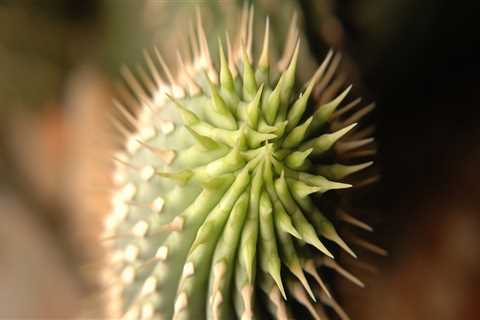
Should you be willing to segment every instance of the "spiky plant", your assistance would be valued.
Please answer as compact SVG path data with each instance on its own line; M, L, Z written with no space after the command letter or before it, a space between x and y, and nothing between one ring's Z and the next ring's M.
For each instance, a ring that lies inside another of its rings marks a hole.
M337 164L332 150L337 141L353 131L359 118L368 110L364 109L341 122L339 116L349 111L358 101L339 109L351 87L319 106L312 98L313 93L329 88L332 93L339 90L328 87L340 58L331 52L305 86L295 83L300 45L292 28L282 64L269 61L269 29L267 20L260 57L255 66L252 62L252 10L240 30L235 46L228 45L228 60L219 40L219 73L214 68L201 21L198 17L197 36L192 42L193 59L186 64L179 55L180 71L175 79L156 49L156 60L147 51L144 56L150 73L140 69L141 84L127 68L124 75L134 97L124 92L127 104L115 101L121 118L115 123L126 139L125 150L115 155L116 165L114 181L117 186L112 198L113 209L107 220L106 230L112 255L111 274L118 314L128 319L264 319L268 313L278 319L297 318L292 302L297 301L316 319L325 319L321 302L332 307L343 319L347 317L332 297L321 267L333 269L360 285L359 281L335 262L331 247L322 238L331 241L355 257L353 252L337 233L333 224L316 205L328 190L350 188L350 184L338 182L348 175L370 166L371 162L353 165ZM355 139L342 145L345 152L371 141ZM358 220L342 212L340 218L364 227ZM340 129L329 133L331 118L336 118ZM166 84L161 78L157 64L161 65L170 83ZM365 132L357 131L356 137L362 138ZM132 114L132 105L141 105Z

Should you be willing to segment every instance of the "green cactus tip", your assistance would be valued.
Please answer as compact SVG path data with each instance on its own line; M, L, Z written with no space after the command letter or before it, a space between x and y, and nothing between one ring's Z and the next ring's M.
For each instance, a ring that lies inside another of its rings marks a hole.
M149 52L145 52L147 71L140 69L141 82L127 68L123 72L133 96L124 91L123 102L115 101L118 116L115 124L126 141L123 151L115 155L113 207L105 222L111 259L108 269L115 280L117 315L127 319L264 319L268 314L277 319L297 318L294 313L303 306L316 319L325 319L323 306L329 306L345 320L346 315L335 301L324 276L324 268L332 269L362 287L362 282L333 261L335 247L324 238L335 243L353 257L357 256L337 233L332 222L342 220L369 230L369 226L340 210L335 220L320 211L316 204L325 200L323 194L330 190L350 188L350 184L338 181L369 166L373 162L351 165L331 164L335 156L334 147L340 139L344 140L343 155L362 146L363 132L355 124L366 113L361 110L346 119L342 116L356 104L340 108L351 87L317 105L313 96L326 87L336 92L329 84L338 64L339 55L330 52L304 88L295 82L300 46L295 36L288 39L284 56L288 63L278 65L269 60L269 26L267 18L262 51L256 67L252 62L253 12L250 8L234 46L227 40L227 55L219 41L219 73L215 70L199 14L197 33L192 39L193 60L185 61L179 53L180 71L175 79L156 49L154 59ZM339 130L329 133L333 118ZM161 66L169 82L164 81L157 64Z

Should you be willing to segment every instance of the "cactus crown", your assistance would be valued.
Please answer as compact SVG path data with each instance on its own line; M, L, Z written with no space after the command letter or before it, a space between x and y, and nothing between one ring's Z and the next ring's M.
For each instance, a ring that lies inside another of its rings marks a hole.
M192 41L193 60L186 64L179 54L182 71L175 79L158 53L156 62L146 51L145 56L150 75L140 69L143 84L139 83L130 71L124 70L125 77L136 97L126 95L125 100L140 106L135 117L120 101L115 103L123 119L115 123L126 139L125 150L115 156L117 165L113 176L117 187L112 199L113 209L107 220L107 233L111 238L112 266L109 270L118 276L121 315L133 319L228 319L233 318L246 319L261 318L268 313L280 319L290 319L292 311L285 302L289 298L299 301L317 319L324 313L320 303L311 304L318 299L335 309L342 317L346 316L331 295L318 268L324 266L336 270L360 285L359 281L337 264L321 237L332 241L355 258L353 252L337 233L333 225L313 202L312 195L352 186L337 181L368 166L370 162L358 165L320 164L322 158L331 153L332 146L356 126L351 119L346 121L338 131L327 132L328 122L349 92L350 86L328 102L314 108L311 97L316 90L329 83L339 58L331 52L301 91L295 83L296 69L300 47L294 32L288 43L284 61L279 67L269 61L269 27L267 18L263 48L256 67L251 59L253 10L245 12L239 39L234 49L227 38L227 57L219 40L219 73L213 66L201 21L198 16L198 37ZM157 68L158 62L171 84L164 84Z

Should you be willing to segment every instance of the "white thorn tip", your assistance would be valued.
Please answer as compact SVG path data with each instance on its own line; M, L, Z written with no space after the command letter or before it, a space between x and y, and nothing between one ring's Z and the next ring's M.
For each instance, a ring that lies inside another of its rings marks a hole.
M173 132L175 128L175 124L173 122L167 121L163 121L159 124L161 132L165 135L167 135Z
M141 129L139 135L142 141L147 141L155 137L156 133L155 129L151 127L145 127Z
M147 303L142 306L141 313L141 319L144 320L152 319L154 315L155 311L154 307L151 303Z
M147 222L143 220L142 220L138 222L133 226L132 231L133 234L138 237L144 237L147 233L149 226Z
M166 246L163 246L159 247L155 255L155 257L162 261L165 261L167 259L168 255L168 247Z
M124 259L129 262L134 262L138 256L139 252L139 248L133 245L128 245L125 249L124 255Z
M157 213L160 213L162 210L164 206L165 202L163 198L161 197L157 197L152 203L152 210Z
M193 275L194 275L195 271L194 264L191 262L187 262L184 266L183 270L182 275L183 278L187 278Z
M127 285L133 283L133 281L135 277L135 270L132 266L128 266L122 271L121 275L121 279L123 283L123 284Z
M144 296L148 295L154 292L156 288L157 284L157 281L155 277L151 276L145 280L145 281L141 290L141 295Z
M129 209L127 205L123 203L117 203L119 204L115 204L113 208L113 214L119 222L120 221L124 219L125 219L128 214L128 211Z
M120 192L119 195L121 199L125 201L129 201L132 200L135 195L137 191L137 190L136 186L132 183L128 183Z
M146 166L143 168L142 169L140 173L140 176L144 181L148 181L153 177L155 173L155 169L151 166Z
M177 314L184 309L185 309L188 303L188 298L186 293L185 292L181 292L178 296L175 302L174 309L174 313Z
M132 136L128 138L126 144L126 150L132 155L136 153L140 147L140 145L137 140L136 137L137 136Z

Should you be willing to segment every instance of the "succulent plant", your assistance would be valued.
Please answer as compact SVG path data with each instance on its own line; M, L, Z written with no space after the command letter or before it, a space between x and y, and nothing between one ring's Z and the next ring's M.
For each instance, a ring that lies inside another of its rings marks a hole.
M353 138L343 144L344 151L360 147L372 140L364 139L365 131L355 131L356 123L370 108L360 110L343 121L337 120L357 105L358 101L343 106L350 87L340 93L328 86L338 65L339 56L330 52L305 86L295 82L300 46L294 26L290 33L282 60L276 63L269 60L269 27L267 18L261 53L257 63L252 60L253 31L250 27L254 15L251 9L243 21L238 37L233 46L227 36L227 55L219 39L219 72L214 66L199 15L196 35L191 38L193 58L186 63L179 53L180 72L174 77L157 50L154 60L149 52L144 52L148 71L139 69L140 81L126 68L123 73L132 93L124 92L124 102L115 101L118 116L114 122L126 141L124 150L114 156L116 163L113 179L116 186L112 198L112 211L106 219L106 235L111 256L108 275L112 279L113 308L127 319L263 319L269 315L277 319L298 318L295 311L303 306L315 319L325 319L322 304L330 306L343 318L347 316L333 298L320 266L330 268L361 285L359 281L335 262L332 252L335 244L355 258L354 253L338 234L331 219L316 206L329 190L349 188L350 184L339 182L347 176L370 166L372 162L350 165L336 164L333 148L340 139L348 134ZM332 97L326 103L316 104L313 94L329 89ZM365 228L369 227L343 212L339 218ZM159 64L169 80L168 84L161 78ZM333 117L339 129L330 132Z

